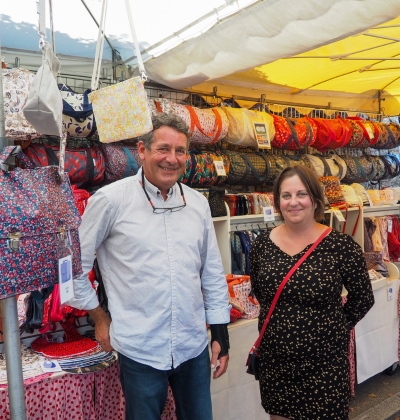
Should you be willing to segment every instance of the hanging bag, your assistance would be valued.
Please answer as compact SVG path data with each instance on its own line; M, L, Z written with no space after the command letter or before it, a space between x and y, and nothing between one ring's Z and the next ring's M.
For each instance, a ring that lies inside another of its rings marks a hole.
M37 131L43 134L60 136L62 133L62 100L57 83L57 76L60 69L60 63L56 56L51 45L45 41L46 32L45 19L45 0L40 0L39 27L39 31L40 39L39 46L42 52L42 64L32 81L27 101L23 109L24 116L32 125Z
M260 306L257 300L253 295L250 280L250 276L246 275L232 274L227 274L226 278L228 286L228 290L230 303L236 306L239 306L243 308L242 318L251 319L258 317L260 310Z
M63 165L63 156L60 157L60 167L47 167L35 169L26 169L16 168L12 171L0 170L0 299L7 298L15 295L45 288L58 282L58 260L68 254L72 254L72 266L74 278L82 273L80 249L78 230L81 218L75 204L68 176L64 176ZM19 151L20 147L8 146L0 153L0 164L6 164L9 157ZM64 150L65 144L61 144L61 149ZM62 143L66 140L62 137Z
M65 85L59 85L63 106L62 124L65 131L72 137L83 137L88 138L97 134L97 127L93 112L93 108L88 96L91 91L90 89L85 90L82 95L75 92L70 88Z
M97 90L100 75L102 50L104 39L105 18L108 0L103 0L102 12L96 49L95 64L92 77L92 90L94 91L89 94L89 98L92 103L99 136L101 143L108 143L138 137L152 131L151 113L147 103L147 96L144 87L144 83L147 79L133 23L129 0L125 0L127 12L141 76L132 78L114 85Z
M297 269L305 260L323 239L328 235L332 228L327 228L321 235L317 240L292 268L285 277L281 283L274 297L265 320L262 328L258 338L255 342L250 351L248 357L246 364L247 368L246 372L254 376L256 380L259 380L258 363L258 351L263 337L271 317L273 311L283 289L286 284L290 278Z
M80 186L90 187L101 184L104 178L105 170L105 164L103 155L98 146L91 146L87 145L86 147L76 148L67 148L65 152L64 165L64 169L68 174L71 183ZM41 144L31 144L22 152L29 160L30 165L25 159L21 160L20 166L25 169L32 169L36 167L55 166L59 165L60 150L58 146L53 146Z
M31 84L35 76L34 73L28 70L19 68L14 68L10 69L2 69L3 93L4 112L5 136L18 140L32 140L41 136L27 120L24 115L23 108L25 106L29 93Z

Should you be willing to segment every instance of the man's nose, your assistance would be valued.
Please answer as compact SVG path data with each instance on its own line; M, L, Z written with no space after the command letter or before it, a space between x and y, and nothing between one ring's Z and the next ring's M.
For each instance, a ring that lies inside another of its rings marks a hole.
M166 158L168 162L172 163L176 163L177 161L177 155L175 151L176 150L172 150L167 154Z

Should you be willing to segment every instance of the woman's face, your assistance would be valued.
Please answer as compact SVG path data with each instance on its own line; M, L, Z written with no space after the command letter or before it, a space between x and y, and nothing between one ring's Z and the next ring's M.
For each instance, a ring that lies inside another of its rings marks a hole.
M316 204L313 204L305 186L300 179L298 175L294 175L293 177L287 178L282 182L280 195L279 199L281 211L285 223L299 224L314 221L314 212L317 206Z

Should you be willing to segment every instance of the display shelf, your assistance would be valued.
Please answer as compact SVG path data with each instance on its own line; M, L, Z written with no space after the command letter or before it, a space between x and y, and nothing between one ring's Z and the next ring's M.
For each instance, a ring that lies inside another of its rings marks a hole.
M383 216L396 215L400 215L400 204L395 204L397 205L383 205L379 206L363 207L363 212L364 216L368 217L371 216L376 217Z

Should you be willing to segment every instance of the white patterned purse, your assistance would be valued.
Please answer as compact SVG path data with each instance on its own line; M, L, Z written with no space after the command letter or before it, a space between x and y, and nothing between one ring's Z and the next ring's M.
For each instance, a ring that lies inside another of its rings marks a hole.
M147 78L144 68L143 62L141 58L140 49L137 41L130 9L129 0L125 1L134 44L137 55L138 63L141 76L131 78L125 81L97 90L100 74L102 49L103 51L105 18L108 0L103 0L103 4L96 50L95 63L92 78L92 92L88 95L92 104L97 126L100 142L107 143L138 137L151 131L153 127L151 119L151 113L147 103L147 95L144 87L144 83Z

